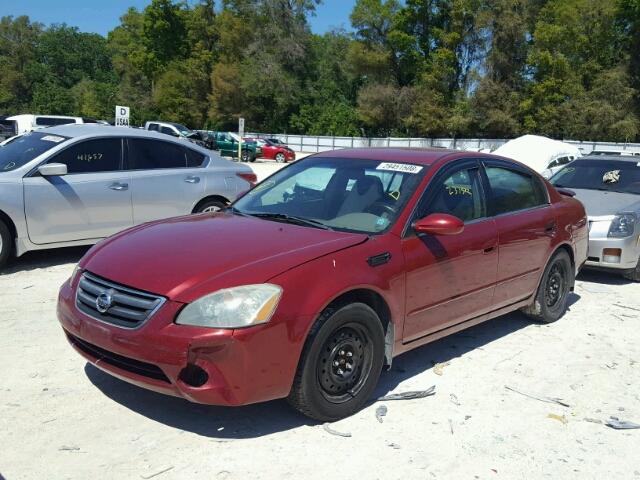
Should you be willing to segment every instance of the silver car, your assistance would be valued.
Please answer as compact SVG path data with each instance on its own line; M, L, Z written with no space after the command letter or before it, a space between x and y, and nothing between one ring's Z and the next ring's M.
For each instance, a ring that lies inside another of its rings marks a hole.
M589 251L586 266L622 273L625 277L636 282L640 281L640 158L619 156L591 156L576 160L565 167L552 177L551 182L558 188L567 188L576 192L576 196L584 205L589 219Z
M0 148L0 268L12 252L18 257L28 251L56 247L92 244L126 228L149 221L180 215L218 210L249 189L255 181L255 175L249 167L224 160L215 152L153 132L134 129L93 125L70 125L43 129L26 134Z

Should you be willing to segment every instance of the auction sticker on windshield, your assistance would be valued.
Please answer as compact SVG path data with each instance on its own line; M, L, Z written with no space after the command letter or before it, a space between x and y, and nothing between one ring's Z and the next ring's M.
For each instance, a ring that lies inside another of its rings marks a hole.
M400 172L406 173L417 174L424 168L421 166L409 164L393 163L386 162L379 164L376 168L376 170L380 170Z
M43 136L41 140L45 141L49 141L57 143L64 141L65 139L66 138L52 135L46 135L48 136Z

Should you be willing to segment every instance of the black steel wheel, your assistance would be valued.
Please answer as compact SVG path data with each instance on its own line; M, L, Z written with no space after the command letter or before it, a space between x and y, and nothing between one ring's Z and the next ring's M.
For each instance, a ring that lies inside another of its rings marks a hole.
M322 421L333 421L350 415L358 411L366 402L372 393L378 381L384 361L384 332L381 321L375 311L367 305L360 303L353 303L334 310L326 310L312 327L304 347L288 401L292 406L311 418Z
M574 284L574 271L572 263L568 253L564 250L559 250L552 256L545 269L536 294L533 304L523 310L523 312L533 319L545 323L550 323L555 321L562 317L568 308L568 301L569 295Z

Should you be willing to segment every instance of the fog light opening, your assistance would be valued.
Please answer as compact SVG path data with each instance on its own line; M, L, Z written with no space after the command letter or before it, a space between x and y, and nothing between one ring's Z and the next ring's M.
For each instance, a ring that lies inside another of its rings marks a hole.
M188 364L187 367L182 370L179 375L179 379L186 384L193 387L201 387L208 381L209 377L206 371L200 367L194 364Z
M610 263L620 263L621 256L622 250L618 248L608 248L603 250L603 262Z

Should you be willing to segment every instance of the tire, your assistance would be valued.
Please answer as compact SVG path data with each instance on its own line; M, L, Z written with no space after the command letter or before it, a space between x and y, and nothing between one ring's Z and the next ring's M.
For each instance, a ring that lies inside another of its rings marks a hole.
M521 310L533 320L543 323L551 323L556 321L563 316L568 307L568 298L572 287L574 283L574 272L569 255L566 251L560 250L554 254L546 266L537 292L532 305Z
M13 242L11 233L9 229L5 223L0 219L0 269L2 269L8 260L13 246Z
M221 210L227 207L227 204L222 201L218 200L208 200L198 205L194 211L194 213L213 213Z
M256 158L249 150L243 150L241 154L241 158L242 162L255 162Z
M282 153L277 153L275 157L276 162L280 163L284 163L286 162L286 158L284 154Z
M625 278L634 282L640 282L640 257L639 259L636 268L624 274L624 278Z
M310 418L321 421L333 421L349 416L361 409L373 392L378 382L384 361L384 332L380 319L373 309L363 303L353 303L336 310L328 310L323 313L313 326L304 347L290 394L287 399L294 408Z

